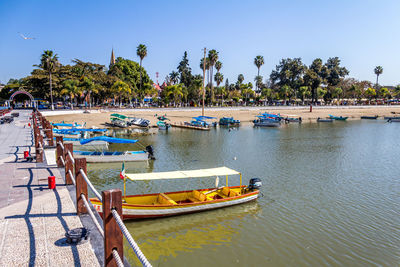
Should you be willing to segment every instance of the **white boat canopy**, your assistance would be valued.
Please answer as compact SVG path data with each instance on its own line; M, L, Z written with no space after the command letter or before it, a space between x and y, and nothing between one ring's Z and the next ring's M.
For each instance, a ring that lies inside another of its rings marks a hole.
M138 180L144 180L167 179L171 179L194 178L208 177L217 176L239 175L241 173L226 167L217 167L219 168L214 168L194 170L180 171L161 172L145 173L125 174L127 178L133 181Z

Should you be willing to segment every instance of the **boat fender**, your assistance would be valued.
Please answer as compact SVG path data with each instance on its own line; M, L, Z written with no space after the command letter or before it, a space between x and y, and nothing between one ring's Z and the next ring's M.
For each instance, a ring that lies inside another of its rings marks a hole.
M257 190L261 188L262 184L262 183L260 178L251 178L249 182L249 187L247 187L251 190Z

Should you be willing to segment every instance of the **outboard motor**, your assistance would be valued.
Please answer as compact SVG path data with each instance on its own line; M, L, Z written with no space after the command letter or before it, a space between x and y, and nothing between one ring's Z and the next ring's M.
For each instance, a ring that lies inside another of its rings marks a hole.
M261 179L259 178L251 178L249 182L249 187L248 185L249 190L257 190L261 188L262 184Z
M155 159L154 154L153 147L151 145L147 145L145 149L147 150L145 151L149 153L149 158L154 160Z

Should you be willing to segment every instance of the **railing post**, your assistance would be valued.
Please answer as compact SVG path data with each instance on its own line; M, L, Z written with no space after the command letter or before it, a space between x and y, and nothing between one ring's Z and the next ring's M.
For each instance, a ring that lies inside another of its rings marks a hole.
M64 146L64 153L65 171L65 179L66 185L70 185L73 184L69 171L70 169L73 174L73 169L74 168L73 163L69 156L68 155L68 150L73 156L73 144L71 143L65 143Z
M122 219L122 193L120 189L111 189L102 192L103 221L104 231L104 262L105 266L110 267L118 266L117 265L112 253L113 249L116 249L122 260L123 258L123 235L121 230L113 216L111 211L114 207Z
M53 132L53 128L52 125L49 124L49 129L48 127L49 133L49 137L48 135L49 141L49 146L54 146Z
M64 167L62 163L62 159L61 161L60 157L63 157L63 149L62 149L60 144L58 143L63 143L63 137L61 136L56 136L56 153L57 161L56 159L57 165L57 167Z
M43 152L44 154L43 147L43 138L39 133L37 140L38 138L37 142L38 140L38 145L35 149L36 158L36 162L40 163L43 162Z
M88 193L87 188L87 184L84 178L80 172L80 169L82 169L86 175L87 171L86 164L86 158L75 158L75 172L76 190L77 210L77 214L83 214L87 213L87 211L84 205L84 203L82 199L81 194L84 194L87 200Z

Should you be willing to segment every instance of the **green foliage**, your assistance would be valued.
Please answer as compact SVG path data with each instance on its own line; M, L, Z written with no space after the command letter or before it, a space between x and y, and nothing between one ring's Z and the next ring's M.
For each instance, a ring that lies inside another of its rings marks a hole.
M371 98L376 96L376 92L374 88L369 87L364 93L366 97L368 97L370 100Z
M223 74L222 74L219 72L217 72L214 77L214 79L217 84L218 87L222 82L224 78Z
M390 98L391 98L391 94L387 88L385 87L384 87L380 89L379 92L379 96L385 99Z

